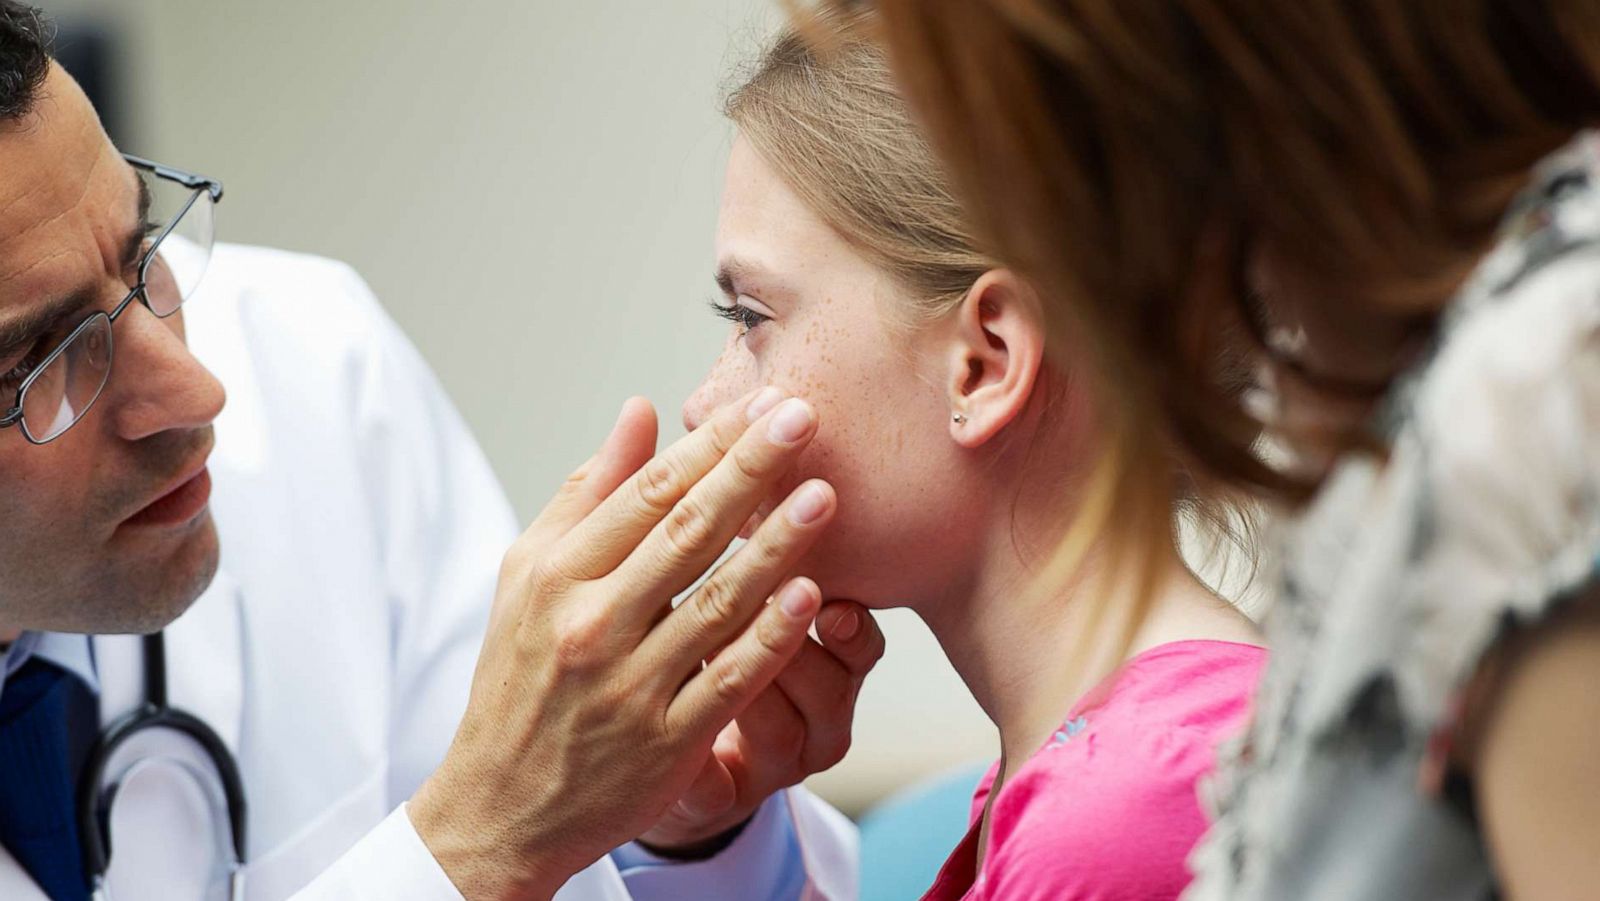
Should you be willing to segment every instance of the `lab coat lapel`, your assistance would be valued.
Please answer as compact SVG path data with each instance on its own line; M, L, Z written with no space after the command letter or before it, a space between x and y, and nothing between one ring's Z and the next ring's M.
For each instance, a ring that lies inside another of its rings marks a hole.
M0 897L9 901L50 901L43 892L33 881L5 848L0 845Z
M243 674L242 670L241 593L239 586L225 571L220 570L211 587L191 611L167 629L167 650L170 694L174 706L185 709L209 725L233 754L238 755L242 718Z
M193 606L165 630L169 702L201 719L216 732L230 752L237 754L241 731L243 692L240 585L223 569ZM137 636L102 636L95 639L95 658L101 684L101 719L106 725L143 702L142 650Z

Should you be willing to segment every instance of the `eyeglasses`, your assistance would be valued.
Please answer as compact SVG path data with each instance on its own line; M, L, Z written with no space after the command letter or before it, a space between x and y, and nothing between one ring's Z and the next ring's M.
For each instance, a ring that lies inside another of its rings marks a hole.
M41 445L56 439L79 421L99 397L109 378L113 349L113 324L136 298L157 318L171 317L194 292L208 267L214 243L214 207L223 197L221 182L124 153L123 158L137 170L155 177L153 182L147 181L152 210L175 210L163 225L151 231L137 265L137 279L125 297L110 311L94 311L43 357L30 353L29 358L38 359L19 386L15 404L0 417L0 429L18 424L29 443Z

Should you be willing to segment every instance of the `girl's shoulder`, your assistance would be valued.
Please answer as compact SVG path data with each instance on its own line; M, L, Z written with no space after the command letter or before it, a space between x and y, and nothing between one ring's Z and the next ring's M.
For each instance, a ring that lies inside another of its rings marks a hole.
M1137 656L1077 705L1040 750L1009 777L994 805L984 869L985 898L1175 897L1189 879L1184 859L1207 825L1196 787L1214 766L1216 746L1243 730L1267 651L1257 646L1217 641L1184 641L1159 646ZM980 812L994 775L992 770L974 798Z

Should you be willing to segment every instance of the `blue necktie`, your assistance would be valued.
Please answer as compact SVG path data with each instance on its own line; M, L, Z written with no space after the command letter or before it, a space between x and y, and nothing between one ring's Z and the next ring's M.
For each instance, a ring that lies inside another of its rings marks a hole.
M53 901L83 901L88 895L74 803L78 773L98 732L97 700L82 681L52 664L33 657L8 680L0 692L0 842Z

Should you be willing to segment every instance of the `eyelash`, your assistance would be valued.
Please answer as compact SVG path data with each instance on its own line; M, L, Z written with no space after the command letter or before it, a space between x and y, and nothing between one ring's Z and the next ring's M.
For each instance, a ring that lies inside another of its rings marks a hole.
M37 342L28 351L17 365L10 370L0 375L0 394L8 394L19 390L23 381L29 376L42 360L41 348L44 347L44 342ZM0 400L0 403L9 404L11 400Z
M57 342L49 339L62 336L44 336L31 347L16 366L0 375L0 396L12 393L20 389L21 385L42 361L44 352L55 347ZM140 227L140 231L145 241L161 229L162 225L147 219ZM130 274L136 267L143 256L145 248L142 244L140 252L128 266ZM1 399L0 403L8 403Z
M136 270L147 249L150 238L162 228L160 224L147 219L140 229L142 238L139 251L128 265L126 270L130 273Z
M772 318L739 303L727 304L713 299L709 304L715 316L733 323L739 327L741 335L747 334Z

